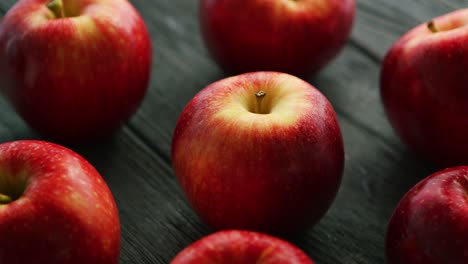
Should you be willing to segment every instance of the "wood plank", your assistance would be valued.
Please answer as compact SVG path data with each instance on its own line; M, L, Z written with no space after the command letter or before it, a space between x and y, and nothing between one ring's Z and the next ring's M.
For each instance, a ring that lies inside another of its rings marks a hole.
M2 13L7 13L5 12L9 10L8 9L12 7L17 1L18 0L5 0L0 3L0 10L2 10Z

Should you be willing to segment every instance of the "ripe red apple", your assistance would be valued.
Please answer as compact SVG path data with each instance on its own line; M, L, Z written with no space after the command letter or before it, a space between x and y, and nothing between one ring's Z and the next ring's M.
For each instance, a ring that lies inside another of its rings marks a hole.
M303 77L310 75L316 72L336 56L346 41L351 31L355 12L355 0L272 0L268 1L260 0L199 0L200 20L201 28L206 45L212 56L225 71L237 73L270 70L284 72Z
M446 169L433 174L413 187L402 199L394 212L388 227L386 242L387 256L390 264L438 264L442 263L459 264L464 264L468 263L468 168L464 166Z
M111 193L106 184L97 171L85 159L68 149L57 145L41 141L18 141L0 144L0 263L17 264L27 263L72 264L117 264L120 250L120 227L117 209Z
M444 166L463 165L468 163L468 142L466 138L468 131L468 75L466 71L468 64L468 30L467 22L468 9L464 9L436 18L431 22L420 25L409 32L396 42L385 57L381 74L381 95L389 120L402 140L412 149L421 156L437 165Z
M47 137L68 143L79 143L109 135L134 113L142 100L147 89L151 60L151 43L146 27L141 17L127 0L103 1L99 0L19 0L8 12L0 23L0 79L3 83L0 89L7 97L16 110L31 127Z
M262 231L269 233L286 234L301 231L317 222L325 213L333 201L340 184L344 162L344 152L341 134L334 110L328 100L314 87L298 78L291 75L271 72L256 72L236 76L213 83L201 91L188 103L178 120L172 143L172 155L173 167L178 180L195 210L208 225L216 229L242 229Z
M189 264L212 263L249 264L313 264L309 257L298 248L286 241L265 234L254 232L234 230L227 230L212 234L201 239L192 244L179 253L171 262L171 264Z

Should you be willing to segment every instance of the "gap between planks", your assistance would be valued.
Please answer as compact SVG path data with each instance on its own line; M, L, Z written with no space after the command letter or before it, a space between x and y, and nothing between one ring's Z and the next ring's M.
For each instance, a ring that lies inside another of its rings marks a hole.
M382 61L382 59L379 55L372 51L360 42L354 37L350 37L348 41L348 45L352 47L366 57L370 59L371 62L375 64L380 65Z
M167 155L165 154L163 150L157 147L157 144L154 143L147 137L135 127L136 126L130 123L128 123L123 127L127 128L127 129L129 136L143 145L148 149L148 152L150 152L158 157L172 170L172 165L171 158Z

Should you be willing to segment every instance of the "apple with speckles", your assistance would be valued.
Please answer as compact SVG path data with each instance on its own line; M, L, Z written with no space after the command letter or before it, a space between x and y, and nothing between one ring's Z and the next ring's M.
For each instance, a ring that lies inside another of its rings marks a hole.
M254 72L223 79L208 86L200 92L190 101L181 114L177 122L172 141L172 157L173 167L178 180L194 209L205 223L215 229L244 229L284 235L300 232L318 222L328 209L335 197L340 185L344 163L344 151L341 133L332 105L319 91L308 83L292 75L274 72Z
M420 25L411 30L395 42L385 57L381 71L381 97L388 117L393 127L404 143L422 158L441 168L464 165L468 164L468 141L465 137L468 133L468 75L466 71L468 64L468 9L462 9L441 16Z
M305 78L317 72L333 59L340 51L348 38L352 28L355 12L355 0L207 0L199 0L199 17L203 38L208 50L217 63L226 71L230 73L242 73L254 71L276 71L288 73Z
M144 21L128 0L19 0L7 13L0 23L0 90L19 114L34 130L56 142L75 144L98 140L113 133L136 111L144 97L149 82L151 63L151 43Z
M256 232L237 230L220 231L204 237L190 245L179 253L169 264L189 264L212 263L252 264L314 264L314 262L301 250L292 244L286 241L266 234Z
M386 251L389 264L439 264L443 263L458 264L468 264L468 198L467 194L468 186L468 166L450 168L437 172L429 176L410 189L401 200L394 212L388 227L386 241Z
M64 264L117 264L120 252L120 224L117 208L110 190L102 178L92 165L79 155L68 149L58 145L42 141L33 141L25 140L0 144L0 263L16 264L33 263Z

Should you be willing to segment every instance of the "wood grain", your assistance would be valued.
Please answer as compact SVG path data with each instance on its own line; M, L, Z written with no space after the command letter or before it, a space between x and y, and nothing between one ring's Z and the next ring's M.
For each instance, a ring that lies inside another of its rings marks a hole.
M331 209L320 223L300 236L289 239L319 263L384 263L384 240L386 225L393 209L403 194L416 182L434 170L430 165L420 160L407 150L396 136L385 117L379 96L379 84L380 64L388 48L403 34L416 25L458 7L466 6L467 1L455 0L444 0L448 5L438 1L416 0L358 0L355 25L349 42L337 58L313 78L308 80L328 97L337 112L345 143L346 163L341 189ZM96 166L108 183L118 204L122 225L122 242L121 263L168 263L175 254L190 243L211 232L196 216L187 203L177 184L171 168L170 147L173 129L180 113L187 102L206 85L226 76L210 58L201 40L197 20L197 0L160 0L156 1L134 0L133 4L142 15L146 22L153 41L153 68L149 91L140 109L125 126L109 139L96 145L71 147ZM0 98L0 142L30 138L41 138L27 127L4 100ZM0 3L0 13L4 13L14 4L15 0L5 0Z

